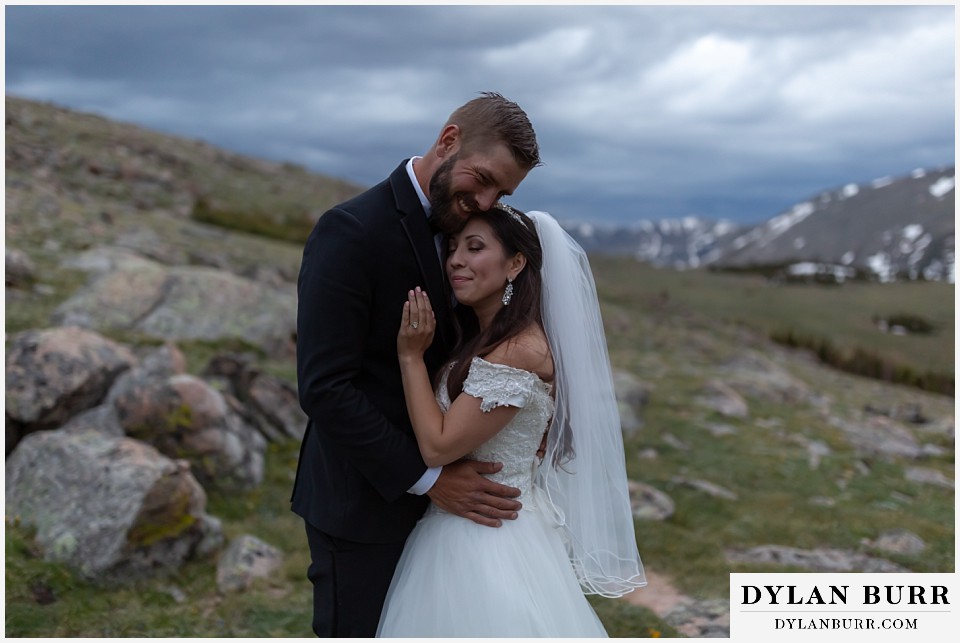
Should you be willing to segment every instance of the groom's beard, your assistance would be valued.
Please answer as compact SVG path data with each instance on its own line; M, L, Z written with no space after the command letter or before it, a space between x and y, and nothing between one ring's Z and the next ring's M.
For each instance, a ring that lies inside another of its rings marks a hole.
M452 182L451 177L454 164L459 157L459 152L444 161L438 168L431 178L429 185L429 198L431 205L431 218L439 228L448 234L454 234L463 228L468 218L455 211L457 195L452 192Z

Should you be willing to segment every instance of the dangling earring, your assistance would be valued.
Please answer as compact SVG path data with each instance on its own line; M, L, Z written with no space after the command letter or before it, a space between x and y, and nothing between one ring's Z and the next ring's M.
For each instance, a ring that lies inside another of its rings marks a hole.
M514 289L512 282L513 280L508 278L508 284L505 289L502 299L503 306L508 306L512 298Z

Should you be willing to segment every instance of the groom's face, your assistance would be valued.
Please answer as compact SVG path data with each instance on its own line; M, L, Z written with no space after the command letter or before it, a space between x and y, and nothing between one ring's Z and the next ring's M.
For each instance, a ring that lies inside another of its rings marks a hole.
M454 233L460 230L473 212L489 210L502 196L511 194L529 172L519 167L506 145L497 142L486 149L467 154L460 150L447 157L432 176L429 185L429 196L433 218L445 232Z

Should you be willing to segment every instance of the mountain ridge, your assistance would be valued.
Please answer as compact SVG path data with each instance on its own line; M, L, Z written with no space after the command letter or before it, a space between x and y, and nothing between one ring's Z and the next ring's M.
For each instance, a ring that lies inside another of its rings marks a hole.
M748 225L692 217L654 221L646 220L626 226L607 227L568 221L564 225L588 252L619 255L627 254L657 266L685 269L707 267L724 270L751 270L771 272L782 278L826 277L838 282L857 276L884 282L900 279L955 282L955 168L950 166L934 169L919 168L899 177L882 177L864 184L850 183L818 193L760 224Z

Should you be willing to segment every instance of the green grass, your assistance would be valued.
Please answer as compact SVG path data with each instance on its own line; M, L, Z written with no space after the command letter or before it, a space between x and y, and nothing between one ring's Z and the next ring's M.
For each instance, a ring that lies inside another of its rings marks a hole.
M657 269L626 258L593 257L591 261L598 277L598 288L610 304L623 303L654 314L673 315L697 315L705 319L741 323L769 334L791 330L801 335L828 339L839 348L850 351L857 347L882 355L891 362L905 364L920 372L928 371L954 374L954 285L936 282L907 282L884 284L852 282L837 286L795 285L776 285L756 275L734 275L695 271L679 272ZM876 330L874 317L887 318L900 314L917 314L935 324L934 333L900 336Z
M932 343L922 336L883 337L910 347L902 349L916 355L926 354L952 373L952 287L941 284L871 284L853 288L843 311L835 311L842 288L772 287L750 277L660 271L625 260L593 259L613 366L629 371L653 386L641 431L625 442L629 476L664 491L676 502L676 513L664 522L637 522L638 545L646 567L668 575L680 590L697 599L726 599L731 571L779 571L777 567L736 566L725 561L724 550L770 544L795 547L841 549L886 558L917 572L951 572L954 568L954 494L951 490L908 482L903 475L908 466L931 467L953 478L953 440L950 434L915 431L918 441L946 449L946 454L917 460L859 454L826 419L826 412L850 419L860 418L866 405L888 408L917 403L931 419L953 418L953 398L844 374L803 357L803 352L773 347L764 337L771 325L789 319L806 332L830 332L837 342L857 343L861 334L877 332L859 324L884 304L891 308L909 305L911 311L950 326ZM697 406L693 400L708 380L726 376L722 365L747 352L794 354L794 358L776 363L821 395L825 408L809 402L779 403L747 396L750 416L742 419L725 417ZM920 555L894 555L868 549L862 542L897 528L908 528L928 543ZM737 493L737 500L718 499L673 481L677 476L707 480ZM831 450L814 470L800 438L824 442ZM710 422L730 425L737 433L716 438L703 427ZM834 507L823 507L809 501L817 495L833 499ZM671 445L667 433L685 443L685 450ZM654 449L656 458L641 458L639 453Z
M289 510L289 496L299 445L291 443L280 446L272 445L267 455L266 477L261 487L246 493L226 495L210 492L207 511L221 519L227 538L250 533L283 551L284 560L281 570L244 593L220 595L215 585L215 560L192 561L173 573L124 585L93 585L61 565L42 560L27 528L8 522L6 526L6 637L311 637L312 589L305 576L310 557L302 521ZM613 636L673 635L674 630L650 611L608 599L590 598ZM46 592L56 598L49 604L38 604L37 595ZM169 589L176 586L186 599L177 603Z

